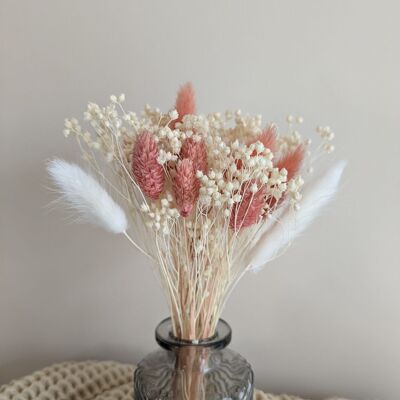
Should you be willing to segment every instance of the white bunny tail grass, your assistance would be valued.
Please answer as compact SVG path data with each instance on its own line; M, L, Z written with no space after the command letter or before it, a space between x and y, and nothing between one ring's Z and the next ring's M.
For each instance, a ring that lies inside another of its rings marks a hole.
M47 169L58 191L61 195L61 200L78 214L78 221L91 223L99 226L110 232L117 234L125 234L128 227L128 223L125 213L122 209L111 197L101 185L91 176L82 170L78 165L70 163L60 159L53 159L48 164Z
M268 230L261 235L248 254L248 269L256 271L264 267L267 263L281 254L299 234L303 232L320 213L335 195L344 169L346 165L346 161L339 161L320 176L316 178L304 187L302 199L300 203L300 209L295 212L288 206L277 222Z

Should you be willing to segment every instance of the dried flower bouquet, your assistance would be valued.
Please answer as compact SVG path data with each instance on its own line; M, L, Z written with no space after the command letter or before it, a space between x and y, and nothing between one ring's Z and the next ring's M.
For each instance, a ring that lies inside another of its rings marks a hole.
M49 163L48 170L65 202L79 214L80 219L97 224L114 233L123 235L140 251L151 259L157 267L169 306L175 335L179 338L195 342L212 336L228 296L241 277L248 271L258 269L277 256L301 233L336 191L345 163L336 163L323 174L316 177L310 176L305 185L302 175L311 173L315 159L324 153L330 153L335 149L331 142L334 136L329 127L317 127L321 142L311 157L311 140L303 138L295 129L302 122L302 118L287 117L288 129L286 134L280 134L275 123L262 128L261 116L245 116L239 111L203 115L196 112L195 96L191 84L185 84L178 93L175 108L167 113L146 106L141 116L124 110L124 95L111 97L111 104L103 108L90 102L84 116L95 134L83 130L76 119L66 119L64 135L76 137L84 159L97 179L76 165L57 159Z

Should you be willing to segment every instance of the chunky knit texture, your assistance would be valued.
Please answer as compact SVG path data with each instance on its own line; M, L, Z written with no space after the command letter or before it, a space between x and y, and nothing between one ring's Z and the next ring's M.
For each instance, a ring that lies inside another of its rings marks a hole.
M67 362L51 366L20 379L11 382L0 387L0 400L133 400L133 366L109 361L98 362L94 361L86 361L84 362ZM303 400L298 397L286 395L272 395L256 390L254 400ZM338 398L330 400L342 400Z

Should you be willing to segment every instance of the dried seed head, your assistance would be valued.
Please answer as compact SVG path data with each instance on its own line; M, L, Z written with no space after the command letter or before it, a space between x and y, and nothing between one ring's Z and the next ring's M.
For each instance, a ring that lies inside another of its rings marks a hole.
M195 173L193 162L189 159L186 158L178 163L173 183L173 189L177 206L181 216L185 217L189 216L196 204L199 194L199 181Z
M201 140L197 142L191 138L187 138L183 143L181 151L181 158L183 159L188 158L193 162L193 166L195 170L195 172L200 171L206 175L208 168L207 155L207 151L205 141Z
M165 181L165 175L164 170L157 160L159 153L156 142L152 134L147 131L143 131L138 137L133 149L132 164L132 171L137 183L144 194L152 199L158 199L164 189Z
M260 220L264 205L265 205L265 199L266 191L265 186L261 186L256 192L251 191L257 186L257 182L255 180L251 180L244 183L239 194L234 195L242 198L240 201L234 204L231 214L230 221L230 225L231 229L238 231L243 228L248 227L256 223Z

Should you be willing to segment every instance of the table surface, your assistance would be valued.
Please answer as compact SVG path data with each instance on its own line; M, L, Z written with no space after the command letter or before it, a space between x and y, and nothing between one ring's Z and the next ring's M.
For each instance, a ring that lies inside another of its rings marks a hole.
M67 362L50 366L25 377L13 381L0 387L0 400L113 400L133 400L133 376L134 366L110 361L85 361L83 362ZM254 400L303 400L298 397L286 395L272 395L256 390ZM329 400L342 400L337 398Z

